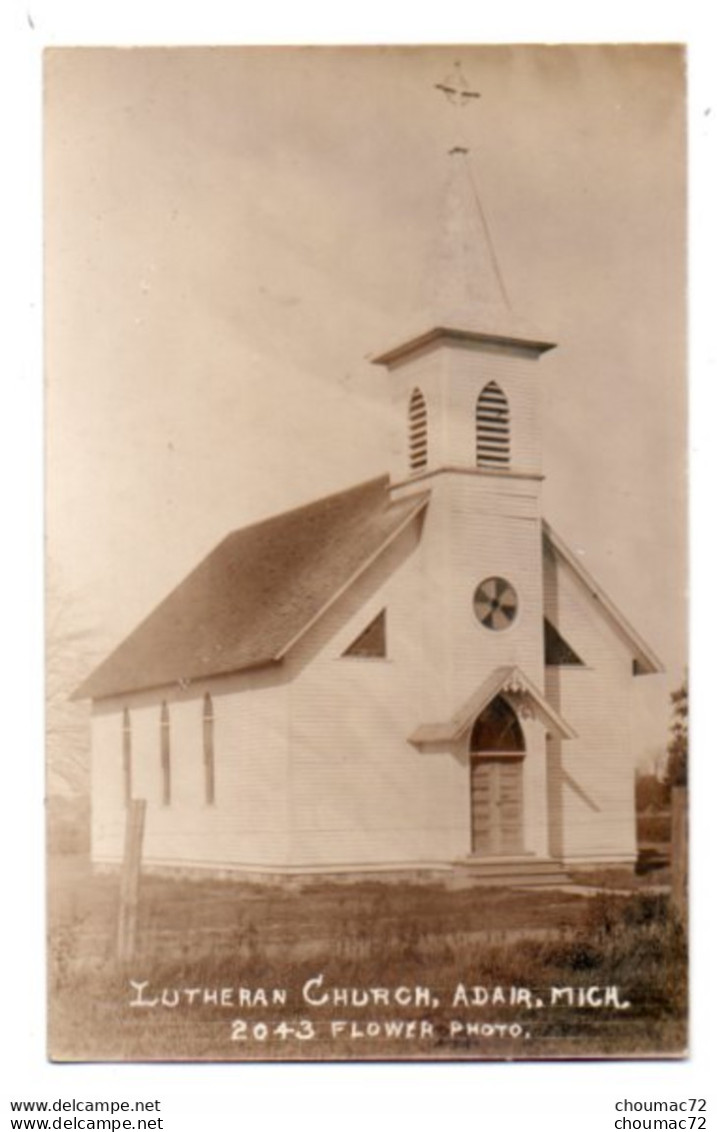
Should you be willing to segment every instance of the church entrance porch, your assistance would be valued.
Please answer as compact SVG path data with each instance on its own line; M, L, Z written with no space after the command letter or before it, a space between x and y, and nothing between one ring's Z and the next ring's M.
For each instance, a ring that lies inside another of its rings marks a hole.
M550 804L546 736L552 734L567 740L575 737L575 732L549 702L536 684L516 665L496 667L448 719L422 722L409 736L409 742L427 755L438 753L452 759L450 794L446 799L456 835L452 844L471 873L489 866L491 871L511 861L526 864L550 860L552 820L556 820Z
M511 856L524 852L524 816L523 773L525 757L525 739L515 711L503 696L497 696L478 717L472 729L470 740L470 779L471 853L476 856Z

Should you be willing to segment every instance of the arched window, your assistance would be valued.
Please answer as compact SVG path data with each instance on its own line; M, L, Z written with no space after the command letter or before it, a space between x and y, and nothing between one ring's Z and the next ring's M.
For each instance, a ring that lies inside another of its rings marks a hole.
M170 723L168 707L166 701L161 704L160 723L160 751L161 773L161 788L162 804L168 806L171 801L171 778L170 747Z
M214 740L214 715L212 697L208 693L204 695L203 708L203 748L204 770L205 802L211 806L215 800Z
M411 395L409 406L409 468L412 473L419 471L427 466L428 458L428 427L426 402L420 390L416 388Z
M483 389L478 398L476 405L476 462L479 467L503 468L508 466L510 457L509 409L507 398L496 382L491 381Z
M477 719L472 730L470 742L471 753L484 752L523 752L525 748L525 741L516 713L508 702L502 696L497 696L484 710Z
M125 707L123 710L122 727L122 762L123 794L125 807L129 807L132 795L132 751L131 722L129 710Z

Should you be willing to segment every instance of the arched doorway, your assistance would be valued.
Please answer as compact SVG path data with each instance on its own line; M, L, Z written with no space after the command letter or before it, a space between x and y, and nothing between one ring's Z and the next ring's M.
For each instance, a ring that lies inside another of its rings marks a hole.
M523 766L525 754L525 739L515 711L503 697L497 696L484 710L476 720L471 733L470 742L471 824L472 853L480 856L517 854L523 851Z

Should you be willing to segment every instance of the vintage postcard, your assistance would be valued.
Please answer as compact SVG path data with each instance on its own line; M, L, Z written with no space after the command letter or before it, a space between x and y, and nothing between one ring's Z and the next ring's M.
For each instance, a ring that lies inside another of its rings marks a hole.
M684 1057L687 1047L687 702L685 580L685 55L679 44L573 46L49 49L45 56L49 1057L57 1061L403 1060Z

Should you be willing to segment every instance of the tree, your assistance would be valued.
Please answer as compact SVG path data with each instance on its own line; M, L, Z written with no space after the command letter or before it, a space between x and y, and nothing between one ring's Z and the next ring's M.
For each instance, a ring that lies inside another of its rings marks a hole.
M667 750L668 754L666 780L670 786L686 786L688 775L688 690L686 677L679 689L671 693L671 700L673 707L673 718L670 728L671 736Z
M63 584L62 576L52 559L48 557L46 581L46 748L48 793L69 796L87 795L89 788L89 725L87 704L71 701L71 694L97 660L94 636L83 619L87 605Z

